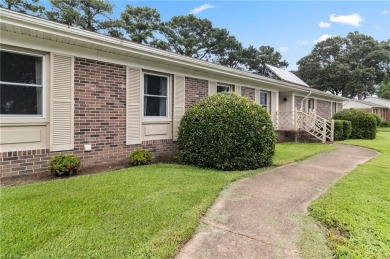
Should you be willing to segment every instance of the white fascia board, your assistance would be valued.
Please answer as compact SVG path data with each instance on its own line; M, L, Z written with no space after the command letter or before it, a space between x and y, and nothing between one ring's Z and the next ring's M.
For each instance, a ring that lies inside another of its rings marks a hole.
M307 93L310 91L321 96L342 101L346 100L346 98L337 96L316 90L282 81L269 78L240 70L227 67L174 53L132 42L97 33L50 21L45 19L0 8L1 23L7 24L32 30L36 30L53 35L59 36L83 42L102 47L107 48L106 52L115 51L121 51L126 53L130 56L142 56L161 61L170 64L209 73L214 73L246 80L250 80L259 83L265 83L280 88L285 88Z

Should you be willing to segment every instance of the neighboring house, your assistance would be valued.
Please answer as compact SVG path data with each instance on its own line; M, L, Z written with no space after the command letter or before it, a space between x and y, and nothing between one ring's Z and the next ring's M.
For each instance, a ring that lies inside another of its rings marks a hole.
M82 160L84 167L105 166L125 163L130 152L140 148L153 151L155 156L173 156L177 150L176 142L179 122L187 108L205 96L224 91L237 93L259 103L270 113L275 126L279 129L282 115L294 122L299 117L292 117L297 108L328 119L342 107L343 98L309 88L304 85L269 78L207 62L96 33L11 11L0 9L1 37L1 72L0 177L47 171L47 161L60 153L73 154Z
M371 113L378 115L381 119L383 121L390 121L390 100L383 99L374 97L369 97L363 100L350 99L343 104L343 109L348 109L353 108L362 110L366 112Z

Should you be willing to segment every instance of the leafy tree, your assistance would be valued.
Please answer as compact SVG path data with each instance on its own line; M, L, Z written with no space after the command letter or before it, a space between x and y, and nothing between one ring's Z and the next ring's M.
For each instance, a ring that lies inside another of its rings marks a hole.
M77 26L83 29L93 31L108 30L114 26L113 22L109 19L109 15L112 14L113 7L108 1L104 0L50 0L52 10L46 12L46 16L51 20L59 22L72 26Z
M266 63L280 68L284 68L288 66L288 62L286 60L282 60L282 55L271 46L261 46L257 49L251 45L243 51L243 62L247 70L257 74L268 76L266 67Z
M3 4L1 4L1 6L7 9L17 11L22 13L35 14L42 15L45 9L44 7L38 4L40 0L2 0Z
M149 7L134 7L130 5L126 5L125 11L121 13L121 20L123 29L128 33L131 41L139 43L149 44L151 40L155 40L154 32L159 30L161 25L160 15L157 10Z
M233 36L229 35L229 33L226 29L222 29L216 28L213 32L213 37L214 43L211 49L211 52L214 56L214 62L218 64L238 69L243 69L242 62L243 64L243 47L241 43Z
M310 54L302 58L296 63L299 65L297 75L307 82L310 86L323 91L328 91L336 95L342 94L342 96L353 98L358 95L368 96L375 92L375 85L382 81L385 77L388 70L388 61L386 61L386 56L383 56L384 48L375 40L371 37L357 32L353 32L348 34L345 38L341 37L334 37L317 43Z
M390 81L386 81L388 82L382 82L378 87L376 90L376 95L377 93L378 97L386 99L390 99Z
M161 30L161 32L164 36L166 38L169 50L183 55L201 59L209 59L211 55L211 49L213 30L212 23L207 19L201 19L192 14L188 15L172 17L170 21L163 23ZM160 46L165 45L160 42Z

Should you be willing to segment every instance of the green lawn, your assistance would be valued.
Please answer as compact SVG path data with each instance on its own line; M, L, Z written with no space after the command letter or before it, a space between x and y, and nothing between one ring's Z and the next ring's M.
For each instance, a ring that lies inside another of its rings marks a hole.
M222 188L238 178L256 174L265 169L241 172L226 172L202 169L189 166L160 164L150 166L137 167L106 173L76 177L67 179L20 186L2 188L0 199L1 203L0 224L0 254L8 258L20 257L43 258L165 258L174 256L182 244L192 236L199 222L200 217L214 201ZM332 145L312 144L278 144L274 163L280 165L299 160L315 154L333 149Z
M311 205L310 210L310 215L321 221L324 225L328 227L328 239L334 252L336 258L390 258L390 132L378 132L376 140L350 140L342 142L343 143L369 147L380 151L381 155L362 165L341 180L322 197Z
M378 127L378 132L390 132L390 127L380 127L379 129Z

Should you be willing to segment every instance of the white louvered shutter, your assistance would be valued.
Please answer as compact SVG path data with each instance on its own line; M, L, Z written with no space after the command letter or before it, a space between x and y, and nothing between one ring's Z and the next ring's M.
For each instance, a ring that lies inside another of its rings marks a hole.
M180 121L184 114L185 110L185 77L183 76L175 76L175 81L174 79L175 84L174 89L174 113L173 128L173 137L174 141L176 141L178 137L178 131L180 123Z
M260 91L261 90L257 89L255 91L255 101L256 103L260 103Z
M50 147L51 151L59 151L72 150L74 147L74 57L52 53L51 58L51 104L50 120L51 124L50 131Z
M137 68L127 67L127 98L126 103L127 111L127 118L126 123L127 127L126 132L126 144L128 145L137 144L141 144L141 110L142 112L141 105L141 90L143 86L141 86L141 70Z
M241 86L235 86L235 92L237 95L241 95Z
M209 96L213 95L213 94L217 93L217 82L213 81L209 81Z

